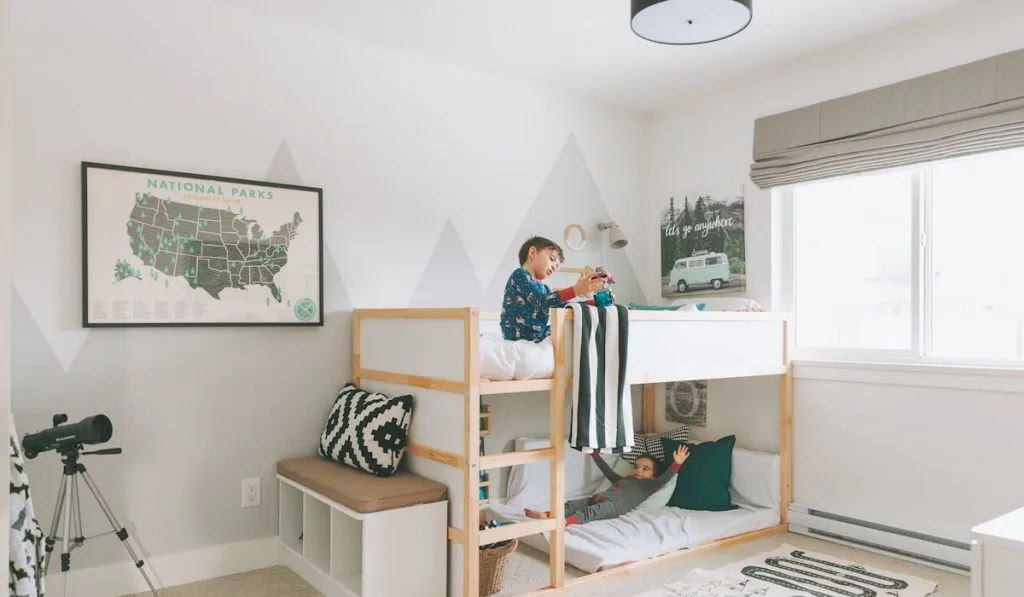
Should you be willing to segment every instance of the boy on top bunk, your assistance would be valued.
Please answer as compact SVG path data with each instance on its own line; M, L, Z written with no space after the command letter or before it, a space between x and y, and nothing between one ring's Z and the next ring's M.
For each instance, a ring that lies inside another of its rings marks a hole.
M518 254L520 267L513 271L506 284L500 320L504 340L528 340L539 343L550 336L549 309L563 306L575 297L588 295L602 288L602 281L595 275L581 276L574 286L556 291L543 282L557 271L564 259L564 255L559 245L546 238L536 236L527 240L521 247Z
M636 458L633 471L625 477L616 474L597 453L592 453L595 463L612 485L606 490L592 496L566 501L564 506L565 518L565 525L582 524L598 520L612 519L630 512L663 487L677 473L689 454L686 446L680 445L673 454L673 463L658 474L657 470L658 464L654 457L644 454ZM551 518L550 512L540 512L527 508L524 513L531 518Z

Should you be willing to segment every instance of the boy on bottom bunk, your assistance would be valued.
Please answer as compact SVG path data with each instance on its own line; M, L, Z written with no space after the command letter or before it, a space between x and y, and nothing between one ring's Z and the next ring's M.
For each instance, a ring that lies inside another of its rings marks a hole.
M681 444L673 454L673 463L657 474L657 461L650 455L641 455L636 458L633 471L628 475L623 477L614 472L596 452L592 454L595 462L604 475L612 484L609 489L588 497L567 501L564 505L566 526L614 518L630 512L663 487L679 470L684 461L688 458L688 448ZM551 512L540 512L527 508L524 513L530 518L551 518Z

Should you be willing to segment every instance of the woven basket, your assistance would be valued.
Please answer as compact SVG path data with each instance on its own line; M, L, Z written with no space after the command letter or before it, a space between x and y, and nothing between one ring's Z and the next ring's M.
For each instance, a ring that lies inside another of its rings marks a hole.
M480 567L479 593L481 597L492 595L501 591L508 572L509 564L512 554L518 546L518 540L512 539L507 545L494 548L480 548Z

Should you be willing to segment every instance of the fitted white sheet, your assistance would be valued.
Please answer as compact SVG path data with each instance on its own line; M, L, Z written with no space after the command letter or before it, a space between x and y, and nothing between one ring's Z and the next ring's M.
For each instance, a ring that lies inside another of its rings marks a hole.
M481 334L479 339L480 375L483 380L497 381L537 379L551 378L554 373L554 357L553 348L550 337L539 343L526 340L514 341L505 340L500 334L489 332Z
M736 510L721 512L695 511L670 507L654 510L635 510L615 519L598 521L567 527L565 533L565 558L567 563L581 570L591 573L609 567L647 559L732 536L776 526L781 521L777 509L759 508L741 504ZM523 514L523 507L492 503L486 510L488 517L508 523L522 522L529 519ZM521 538L522 542L544 552L548 551L548 533Z

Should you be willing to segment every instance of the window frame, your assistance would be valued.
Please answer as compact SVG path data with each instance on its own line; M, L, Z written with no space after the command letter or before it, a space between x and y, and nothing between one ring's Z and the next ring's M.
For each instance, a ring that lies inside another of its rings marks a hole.
M780 232L781 266L777 279L782 287L778 295L783 311L790 314L791 354L794 361L805 362L940 366L945 367L1024 370L1024 360L952 358L929 356L932 345L931 317L932 277L926 274L932 270L932 248L928 237L932 224L931 193L932 183L930 165L925 164L910 168L900 168L899 171L910 171L912 176L911 229L908 239L912 257L911 280L911 346L907 350L884 349L815 348L800 347L798 341L799 315L796 292L796 270L795 255L796 237L795 184L771 189L772 201L779 203L778 215L782 222L774 228Z

